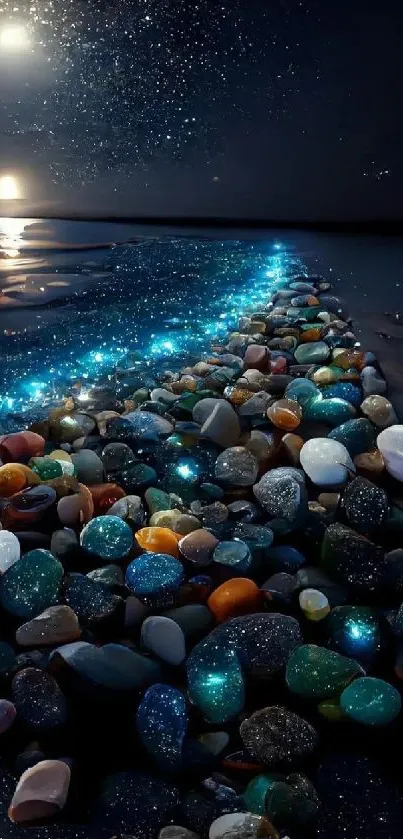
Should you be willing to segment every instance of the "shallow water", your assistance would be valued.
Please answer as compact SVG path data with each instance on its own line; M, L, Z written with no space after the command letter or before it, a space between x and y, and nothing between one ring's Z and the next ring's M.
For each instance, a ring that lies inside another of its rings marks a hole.
M395 312L403 304L400 283L403 272L403 245L401 240L369 239L315 234L210 230L187 232L171 229L154 229L120 224L3 218L0 222L0 411L4 430L11 430L48 412L49 407L73 390L85 404L91 386L107 387L121 367L131 372L121 377L119 396L128 397L146 368L152 374L156 367L174 367L207 351L209 342L226 334L237 322L238 313L252 308L270 289L274 279L290 271L316 270L332 281L335 292L347 298L353 316L359 316L358 328L366 344L377 351L394 391L400 390L400 371L396 367L396 346L401 346L403 330L384 318L383 311ZM385 331L394 336L386 338L376 334Z

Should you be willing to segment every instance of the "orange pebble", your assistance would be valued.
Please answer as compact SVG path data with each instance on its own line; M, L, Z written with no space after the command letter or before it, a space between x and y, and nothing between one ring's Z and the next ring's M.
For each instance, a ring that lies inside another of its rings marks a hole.
M33 470L24 464L18 464L19 469L23 470L25 477L25 487L32 486L36 486L41 483L41 479L37 473L33 472Z
M258 611L261 607L262 603L262 597L261 592L255 583L251 580L247 578L234 578L225 582L216 589L208 598L207 605L216 617L217 622L223 622L229 618Z
M267 409L267 416L276 427L281 428L287 431L291 431L300 425L302 414L302 409L297 401L285 398L277 401Z
M299 339L301 343L306 343L315 342L320 340L320 330L316 328L312 328L302 332Z
M168 528L164 527L150 526L141 529L134 535L140 547L149 552L170 554L175 557L179 557L178 542L177 534ZM180 534L178 534L181 539L182 537Z
M0 467L0 496L8 498L26 487L26 478L23 469L21 469L19 464L11 463Z

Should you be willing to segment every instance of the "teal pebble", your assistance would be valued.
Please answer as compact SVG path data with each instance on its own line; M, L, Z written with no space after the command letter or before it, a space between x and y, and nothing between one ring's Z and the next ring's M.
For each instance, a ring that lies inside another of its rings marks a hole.
M190 700L198 707L211 723L221 724L235 717L243 708L245 699L243 675L236 651L230 646L226 647L220 644L208 644L188 661L188 687Z
M321 340L317 342L308 342L299 345L295 351L294 354L296 361L300 364L321 364L327 360L330 354L330 350L327 344Z
M351 419L355 414L355 410L351 404L343 399L335 398L324 399L320 393L320 397L312 399L305 407L303 411L303 420L310 420L321 421L333 426L338 426L346 421Z
M171 555L159 553L146 553L133 560L127 568L125 581L128 588L141 600L154 603L164 602L171 597L180 586L184 578L184 571L181 563Z
M115 560L122 559L128 555L133 543L133 538L131 529L127 523L117 516L110 516L106 515L97 517L90 521L82 531L80 539L82 546L92 553L95 554L105 560Z
M399 692L390 684L380 679L372 677L363 677L357 679L345 688L340 699L340 705L344 713L353 720L367 726L383 726L392 722L400 712L401 706L401 698Z
M213 553L213 561L219 564L229 567L232 572L238 572L242 574L246 573L249 569L252 563L252 557L248 545L243 541L235 539L231 541L223 541L218 544Z
M312 398L320 398L321 394L314 382L308 379L296 379L287 386L285 393L285 398L297 401L304 408Z
M375 446L377 431L367 419L363 418L349 420L341 424L330 432L328 437L341 443L346 447L351 457L353 458L362 453L372 450Z
M59 589L63 574L63 566L48 550L36 549L29 552L6 570L0 579L0 604L7 611L13 615L27 620L36 616L49 606L54 605L58 602Z

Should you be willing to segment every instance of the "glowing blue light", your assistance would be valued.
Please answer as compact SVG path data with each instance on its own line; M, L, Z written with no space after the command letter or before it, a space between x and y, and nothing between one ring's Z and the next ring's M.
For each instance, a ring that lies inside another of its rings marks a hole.
M97 362L102 362L103 358L103 354L99 352L96 352L94 355L94 360Z
M188 465L187 464L183 464L178 466L176 470L181 477L186 478L192 477L192 471Z

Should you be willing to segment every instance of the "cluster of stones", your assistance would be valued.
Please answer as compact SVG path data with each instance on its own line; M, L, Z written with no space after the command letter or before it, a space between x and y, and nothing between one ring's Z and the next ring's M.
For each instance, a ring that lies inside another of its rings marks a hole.
M79 406L72 397L35 427L0 438L0 597L2 636L0 644L0 724L2 800L9 789L8 816L15 824L55 823L55 836L112 836L117 832L149 839L273 837L312 828L322 811L315 781L322 731L339 724L341 738L399 724L403 670L403 425L399 425L375 356L360 349L344 307L321 278L289 277L275 281L271 300L239 320L239 329L197 363L136 390L120 411ZM99 739L112 739L120 717L127 741L123 767L103 776L86 812L83 833L77 832L77 790L83 770L82 740L93 716L100 721Z

